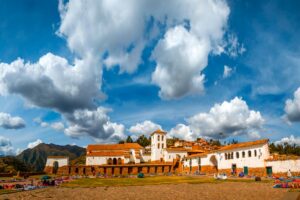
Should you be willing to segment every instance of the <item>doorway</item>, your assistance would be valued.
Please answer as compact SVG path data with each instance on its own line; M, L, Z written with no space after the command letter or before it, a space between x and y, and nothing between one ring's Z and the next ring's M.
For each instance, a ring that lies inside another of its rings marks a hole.
M244 175L248 175L248 167L246 166L244 166Z
M270 166L266 167L266 172L268 176L271 176L272 174L272 168L273 167Z
M232 164L232 174L236 174L236 168L237 168L236 164Z

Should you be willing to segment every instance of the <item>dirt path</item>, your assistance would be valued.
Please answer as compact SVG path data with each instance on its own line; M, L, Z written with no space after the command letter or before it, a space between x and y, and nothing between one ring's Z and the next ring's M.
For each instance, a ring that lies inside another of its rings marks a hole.
M156 200L163 199L180 199L185 200L194 199L192 200L201 199L210 199L214 200L217 199L232 200L239 199L251 200L270 199L274 200L279 199L279 200L286 199L297 199L299 193L291 192L287 192L287 189L273 189L271 183L237 183L227 182L216 184L211 183L199 184L188 184L166 185L131 186L123 187L107 187L85 188L67 188L63 187L42 189L38 190L4 195L0 196L0 199L64 199L81 200L88 199L86 200L95 199L111 200L152 199Z

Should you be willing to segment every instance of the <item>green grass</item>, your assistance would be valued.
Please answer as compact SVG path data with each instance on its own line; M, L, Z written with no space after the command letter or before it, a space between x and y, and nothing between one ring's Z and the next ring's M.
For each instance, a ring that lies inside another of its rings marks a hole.
M216 180L211 177L201 177L179 176L154 176L156 177L136 178L84 178L75 180L68 183L65 183L61 186L66 187L90 187L113 186L127 186L148 185L171 184L178 184L185 183L192 184L211 183L234 182L247 182L251 183L252 182L256 182L252 179L236 179L220 180ZM270 182L269 180L264 180L259 183L263 183Z
M16 190L9 190L1 189L0 191L0 195L8 194L13 193L20 192Z

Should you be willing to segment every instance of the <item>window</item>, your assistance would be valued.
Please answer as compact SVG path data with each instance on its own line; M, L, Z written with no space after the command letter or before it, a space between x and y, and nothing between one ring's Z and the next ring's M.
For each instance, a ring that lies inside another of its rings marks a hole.
M229 159L228 158L227 153L225 153L225 160Z
M157 148L159 149L160 148L160 144L158 142Z
M164 148L164 144L162 144L162 150Z
M251 157L251 151L249 149L248 153L248 157Z
M164 141L164 137L163 135L161 140Z
M239 152L236 152L236 157L238 160L239 156Z
M242 157L245 158L245 152L243 150L242 155Z
M231 159L235 158L234 157L233 152L231 152Z
M159 142L160 140L160 135L157 136L158 140Z
M257 150L254 150L254 155L256 158L257 154Z

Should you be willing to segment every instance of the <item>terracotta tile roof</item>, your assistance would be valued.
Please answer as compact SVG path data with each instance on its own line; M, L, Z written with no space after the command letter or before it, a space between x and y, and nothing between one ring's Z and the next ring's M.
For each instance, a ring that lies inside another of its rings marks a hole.
M49 156L46 158L53 158L57 159L62 158L70 158L67 156Z
M88 154L87 153L87 157L92 157L96 156L94 157L100 156L104 156L102 157L109 156L125 156L126 154L126 152L122 151L115 151L111 152L92 152Z
M292 160L299 160L300 158L300 156L294 155L287 155L285 154L281 155L277 154L273 154L269 157L271 158L266 159L266 161L277 161Z
M151 132L151 136L156 133L157 134L165 135L168 133L162 130L158 129L152 133Z
M174 148L168 148L165 150L170 151L183 151L187 152L189 150L181 147L177 147L179 148L176 147Z
M144 148L137 143L126 143L124 144L96 144L88 145L87 147L87 151L93 151L110 150L123 150L136 149L140 149Z
M188 150L188 153L204 153L205 151L204 150L192 149L193 150Z
M194 154L186 157L187 159L190 158L201 157L205 157L209 154L207 153L198 153L200 154Z
M270 140L266 139L262 139L260 140L245 142L243 142L235 144L234 144L223 146L219 149L218 150L218 151L229 150L239 148L247 147L263 144L269 143L267 142Z

